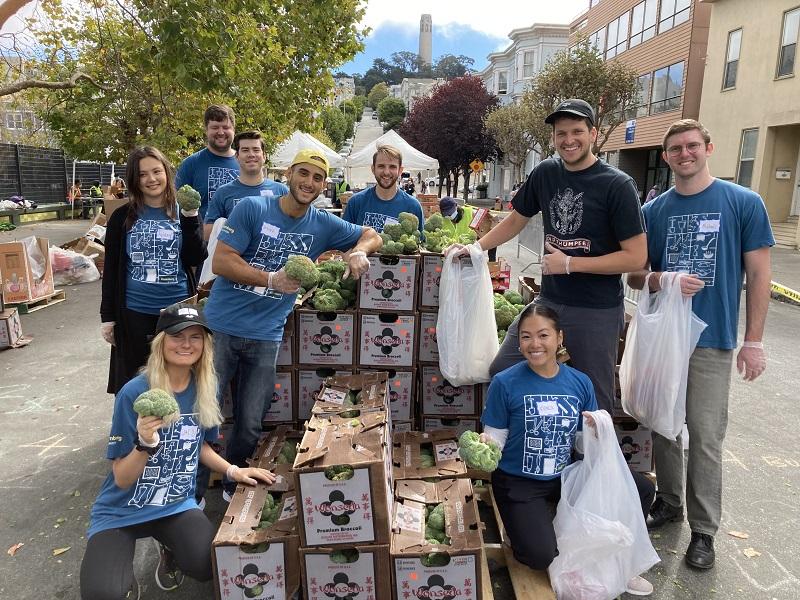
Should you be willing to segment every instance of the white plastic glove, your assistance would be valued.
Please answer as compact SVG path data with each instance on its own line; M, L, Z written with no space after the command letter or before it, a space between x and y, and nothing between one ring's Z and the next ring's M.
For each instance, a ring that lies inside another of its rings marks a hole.
M352 276L352 279L358 279L369 269L370 263L364 251L354 251L349 254L347 261L348 265L344 273L342 278L345 279L349 276Z
M300 286L299 282L289 277L283 268L275 272L270 272L268 276L268 288L283 293L295 293L299 290Z
M105 341L113 346L115 345L114 336L114 330L115 322L103 322L100 327L101 331L101 335Z
M187 210L181 209L181 213L183 216L188 218L193 217L197 217L199 214L199 209Z

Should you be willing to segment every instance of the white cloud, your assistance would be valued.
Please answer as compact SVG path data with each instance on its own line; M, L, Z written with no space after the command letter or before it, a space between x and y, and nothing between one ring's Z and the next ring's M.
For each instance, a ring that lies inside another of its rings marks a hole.
M427 0L404 0L401 4L394 0L369 0L362 24L374 28L388 22L412 26L417 30L421 14L431 14L435 34L446 34L448 24L468 25L477 30L498 38L507 38L509 32L516 28L527 27L535 23L561 23L566 24L588 7L588 0L490 0L438 0L434 2ZM437 26L444 31L436 31Z

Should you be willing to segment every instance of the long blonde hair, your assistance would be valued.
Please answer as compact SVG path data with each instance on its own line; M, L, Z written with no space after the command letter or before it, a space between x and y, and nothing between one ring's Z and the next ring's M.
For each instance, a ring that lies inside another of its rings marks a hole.
M195 378L196 396L194 410L198 415L199 423L206 429L217 426L223 422L219 404L217 398L217 378L213 364L213 351L211 335L203 328L203 351L199 360L191 367ZM172 393L163 350L166 332L159 332L151 342L151 351L146 364L142 371L145 375L151 388L160 388Z

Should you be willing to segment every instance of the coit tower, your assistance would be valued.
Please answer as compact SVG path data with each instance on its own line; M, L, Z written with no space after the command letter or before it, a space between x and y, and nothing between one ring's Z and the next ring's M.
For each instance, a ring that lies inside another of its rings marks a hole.
M432 65L432 17L428 14L423 14L420 20L419 43L419 55L421 63L428 66Z

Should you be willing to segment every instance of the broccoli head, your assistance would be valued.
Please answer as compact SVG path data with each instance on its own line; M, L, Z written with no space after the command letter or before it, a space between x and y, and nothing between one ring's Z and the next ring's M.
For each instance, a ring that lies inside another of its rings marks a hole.
M287 276L294 280L299 282L301 287L308 289L312 288L317 285L319 278L319 274L313 261L306 256L294 254L289 256L283 268Z
M325 469L324 474L327 479L335 481L349 480L354 474L354 468L348 465L334 465Z
M436 231L440 229L444 226L444 221L443 216L439 213L434 213L427 219L424 226L424 230L427 232L432 232Z
M514 304L524 304L522 296L517 292L509 289L503 292L503 296L509 303Z
M439 229L435 231L431 231L426 234L425 243L425 247L429 252L441 253L443 249L452 243L452 240L449 236L446 230Z
M296 443L289 441L285 441L276 460L277 464L293 464L297 454L297 448Z
M516 317L516 313L510 304L506 303L495 308L494 312L497 329L507 330Z
M472 230L458 235L455 242L462 244L467 245L475 242L477 238L477 233Z
M349 548L345 549L332 551L329 555L331 562L338 564L346 564L355 562L358 558L358 550L354 548Z
M496 470L502 454L500 448L492 440L488 443L481 442L479 434L473 431L468 430L463 432L459 439L459 453L469 467L489 472Z
M317 268L322 273L326 273L332 275L336 279L342 279L343 275L347 268L347 264L342 260L333 259L322 262Z
M421 467L426 468L436 467L435 459L431 448L424 446L420 450L420 463Z
M391 223L384 226L383 231L391 240L397 241L401 238L404 233L406 233L401 223Z
M401 212L398 216L399 221L405 234L413 234L414 231L418 231L419 227L419 220L417 216L411 213L405 212Z
M389 242L384 244L381 250L381 254L392 255L402 255L404 250L404 246L401 242L397 241L390 240Z
M161 417L169 425L178 419L180 412L179 406L175 398L163 389L155 388L147 391L138 396L133 404L134 411L142 417L151 416Z
M405 254L412 254L418 252L418 240L412 235L405 234L398 240L403 246L403 250Z
M333 289L318 289L315 293L312 299L312 304L317 311L332 312L345 309L347 305L345 301L339 293L339 292Z
M451 560L447 554L439 552L432 552L420 557L420 561L422 565L429 568L442 567L448 565Z
M498 337L498 341L501 345L502 344L507 334L506 330L500 329L502 330L498 330L497 337Z
M444 505L440 502L428 514L426 523L428 527L444 532L445 528L445 520Z
M197 210L201 205L201 197L199 193L189 185L185 183L177 192L176 199L181 209L188 211Z

